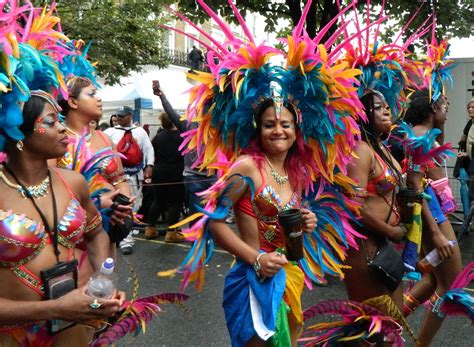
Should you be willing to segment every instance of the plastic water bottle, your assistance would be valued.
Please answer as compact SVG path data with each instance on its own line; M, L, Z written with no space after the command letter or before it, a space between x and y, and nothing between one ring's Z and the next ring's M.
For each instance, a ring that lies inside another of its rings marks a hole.
M434 249L426 255L422 260L418 262L417 267L419 271L420 272L425 273L429 273L443 261L439 256L437 249ZM449 243L452 248L456 243L456 240L450 240Z
M114 260L111 258L107 258L103 263L100 270L92 275L88 283L87 292L89 296L100 299L104 299L111 298L117 286L117 276L114 272Z

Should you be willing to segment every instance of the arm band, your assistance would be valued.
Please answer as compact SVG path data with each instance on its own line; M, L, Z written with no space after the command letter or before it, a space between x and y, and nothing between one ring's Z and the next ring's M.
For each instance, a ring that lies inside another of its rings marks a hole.
M98 212L89 222L86 226L85 231L85 233L88 233L94 230L100 225L102 224L102 217L100 213Z

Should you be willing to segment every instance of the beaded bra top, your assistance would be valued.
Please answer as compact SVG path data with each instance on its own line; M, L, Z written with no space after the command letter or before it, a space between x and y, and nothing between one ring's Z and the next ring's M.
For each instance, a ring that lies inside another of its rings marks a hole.
M295 190L292 195L289 201L283 205L280 197L273 187L263 182L262 186L258 189L252 202L249 198L244 197L237 202L235 208L257 219L259 234L260 248L267 252L271 252L280 247L284 247L284 240L278 222L278 213L283 210L298 207L300 202L299 196Z
M32 260L43 249L50 238L43 224L27 217L25 214L19 214L15 213L11 210L6 210L0 209L0 267L9 268L20 266ZM86 223L86 212L72 194L71 199L63 215L57 224L58 234L58 242L68 248L73 248L82 240Z
M382 196L386 196L396 188L399 183L399 179L395 173L383 160L374 150L374 154L377 161L382 167L382 173L378 176L372 179L367 182L367 192L372 195ZM375 168L371 169L371 173L375 172Z

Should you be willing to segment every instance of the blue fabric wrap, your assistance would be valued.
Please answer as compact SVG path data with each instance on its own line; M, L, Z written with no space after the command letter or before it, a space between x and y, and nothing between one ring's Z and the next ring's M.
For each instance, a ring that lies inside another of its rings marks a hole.
M437 224L441 224L447 220L446 217L442 211L442 210L437 197L434 191L431 186L427 186L425 189L425 193L431 196L431 200L428 201L429 208L433 217L436 220Z
M407 240L406 244L403 250L402 258L404 263L405 269L408 271L413 271L415 270L415 266L418 256L418 245L415 243L409 240Z
M224 291L223 306L227 325L231 339L232 346L244 346L256 333L253 323L250 305L249 290L250 286L261 307L265 308L262 312L262 319L268 329L275 331L278 311L284 292L286 284L286 272L282 269L274 276L266 279L261 283L252 266L238 259L227 275L224 284Z

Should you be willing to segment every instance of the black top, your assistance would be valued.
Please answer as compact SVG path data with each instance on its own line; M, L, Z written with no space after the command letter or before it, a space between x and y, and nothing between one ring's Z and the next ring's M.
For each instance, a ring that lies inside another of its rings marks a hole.
M453 172L453 176L457 178L459 177L459 169L464 168L468 173L473 174L474 172L474 160L472 160L468 157L463 157L457 159ZM468 134L473 122L471 119L466 124L463 131L463 135L466 136L464 140L459 141L458 146L459 144L459 151L466 152L467 150L467 140ZM474 152L474 146L472 146L470 155L471 159Z
M184 167L184 160L178 148L181 145L182 139L178 130L167 130L165 129L158 132L155 137L151 140L154 149L155 157L154 168L157 169L161 168L166 169L174 168L178 170L183 171Z

